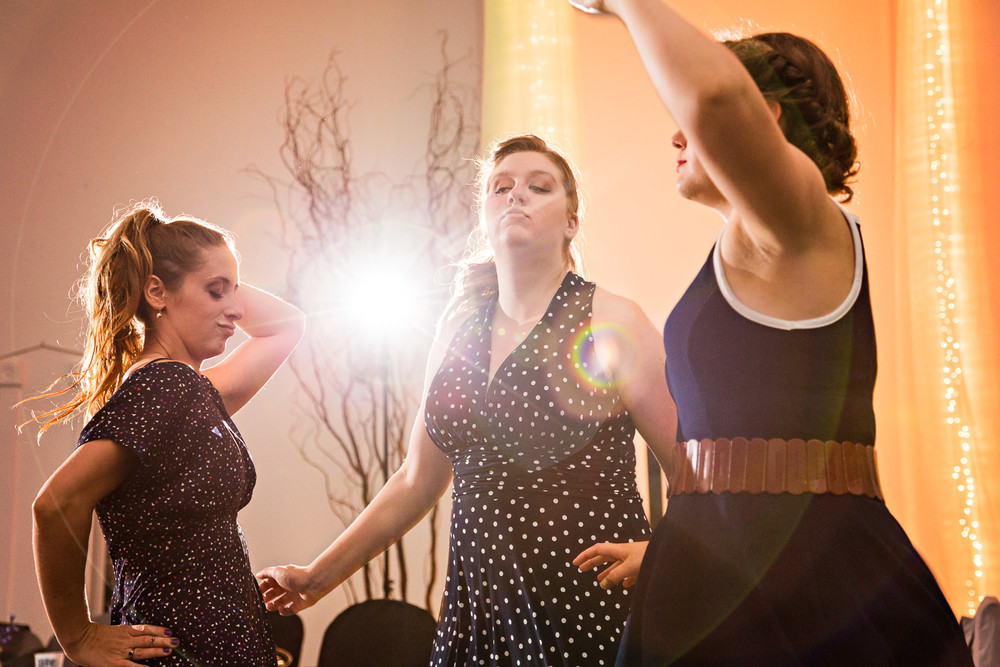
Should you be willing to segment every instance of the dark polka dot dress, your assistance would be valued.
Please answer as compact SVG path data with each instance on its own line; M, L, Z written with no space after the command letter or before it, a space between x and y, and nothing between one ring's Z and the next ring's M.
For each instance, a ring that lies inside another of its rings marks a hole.
M276 656L262 600L251 570L246 546L236 513L249 502L256 479L254 465L238 431L225 410L221 397L209 380L182 363L166 361L149 364L133 372L83 430L78 444L107 438L134 453L138 466L126 481L98 504L97 512L114 568L115 579L110 621L115 624L155 624L171 628L181 644L170 657L145 661L148 665L276 666Z
M624 542L647 538L649 530L634 479L634 427L612 383L595 369L590 323L594 285L571 273L564 280L539 324L503 363L489 383L491 325L495 303L486 305L462 324L428 391L425 421L430 436L449 458L455 472L448 575L431 665L561 665L613 665L629 604L628 592L620 587L609 591L600 588L593 572L581 573L570 562L583 549L598 541Z

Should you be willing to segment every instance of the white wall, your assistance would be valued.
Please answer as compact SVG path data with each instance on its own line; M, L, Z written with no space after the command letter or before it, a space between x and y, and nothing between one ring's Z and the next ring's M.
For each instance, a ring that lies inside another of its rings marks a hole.
M465 0L382 0L375 2L232 0L173 0L169 2L14 0L5 2L0 20L0 183L0 354L43 342L79 346L79 313L69 309L68 292L80 273L86 242L110 220L113 205L156 195L168 214L189 213L217 223L237 233L244 281L281 293L284 288L283 262L275 244L277 225L269 187L243 170L253 165L272 175L284 176L277 154L284 134L279 120L286 78L318 79L333 48L348 79L345 95L356 103L349 115L358 171L381 169L391 176L408 175L423 155L428 113L428 85L440 66L440 30L449 31L448 55L464 59L453 74L468 85L478 84L481 40L482 3ZM285 369L235 418L253 453L260 476L252 504L239 515L255 568L279 562L308 562L340 529L328 510L321 479L291 447L288 437L294 418L292 379ZM20 387L0 387L0 613L31 625L44 642L50 634L35 584L30 547L30 503L41 483L72 450L80 424L57 428L37 446L31 431L17 438L12 425L24 413L8 409L19 397L31 394L68 367L66 357L38 350L4 367L20 374ZM314 663L322 630L346 601L339 591L306 613L305 665Z

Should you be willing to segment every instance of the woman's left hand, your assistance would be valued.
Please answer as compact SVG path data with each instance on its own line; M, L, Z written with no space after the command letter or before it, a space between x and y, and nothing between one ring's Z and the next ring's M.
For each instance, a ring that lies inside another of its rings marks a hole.
M598 572L597 578L602 588L609 589L621 584L625 588L630 587L636 583L642 560L648 545L648 541L640 541L625 543L597 543L580 553L572 562L582 573L611 562L610 566Z

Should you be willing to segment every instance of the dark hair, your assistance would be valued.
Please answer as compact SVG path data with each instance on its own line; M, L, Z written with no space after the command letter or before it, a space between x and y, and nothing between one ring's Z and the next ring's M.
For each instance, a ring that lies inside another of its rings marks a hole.
M486 157L477 160L477 202L480 212L480 223L470 236L462 259L457 264L458 270L452 285L452 296L445 311L448 318L472 310L496 295L498 289L496 268L493 251L488 242L481 213L487 196L489 175L502 160L513 154L523 152L535 152L543 155L553 162L562 175L562 184L567 197L567 212L579 219L583 214L576 170L565 157L548 142L533 134L523 134L500 140L491 146ZM564 266L568 270L580 273L583 267L582 257L575 239L567 239L564 249Z
M786 32L761 33L744 39L730 40L722 42L742 62L767 100L779 102L781 108L780 125L788 141L806 153L820 169L829 193L846 202L853 198L853 189L847 184L859 171L856 142L850 128L850 104L844 84L834 64L818 46L809 40Z
M155 317L143 294L146 283L151 274L159 277L170 291L179 287L185 276L203 264L206 250L223 244L234 250L233 237L226 231L202 220L186 217L167 219L156 200L151 198L116 211L112 223L89 244L88 270L76 287L76 297L85 307L88 322L84 354L77 371L68 375L75 380L69 387L60 391L50 391L34 398L56 396L76 388L77 394L64 405L41 415L37 419L49 417L40 430L39 435L52 425L71 416L81 407L86 407L88 417L100 409L118 387L125 372L141 354L147 330L155 330Z

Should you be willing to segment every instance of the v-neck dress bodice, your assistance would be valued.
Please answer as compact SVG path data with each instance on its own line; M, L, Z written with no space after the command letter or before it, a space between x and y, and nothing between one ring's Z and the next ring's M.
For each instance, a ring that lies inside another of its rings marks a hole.
M495 301L484 305L462 324L429 388L424 419L429 435L452 463L454 480L449 569L432 665L612 665L628 607L628 591L601 589L593 572L581 573L570 562L581 550L599 541L623 542L646 538L649 530L635 482L634 426L611 379L603 375L594 359L594 342L591 324L594 285L571 273L564 280L539 323L499 366L493 379L489 379L491 327Z

